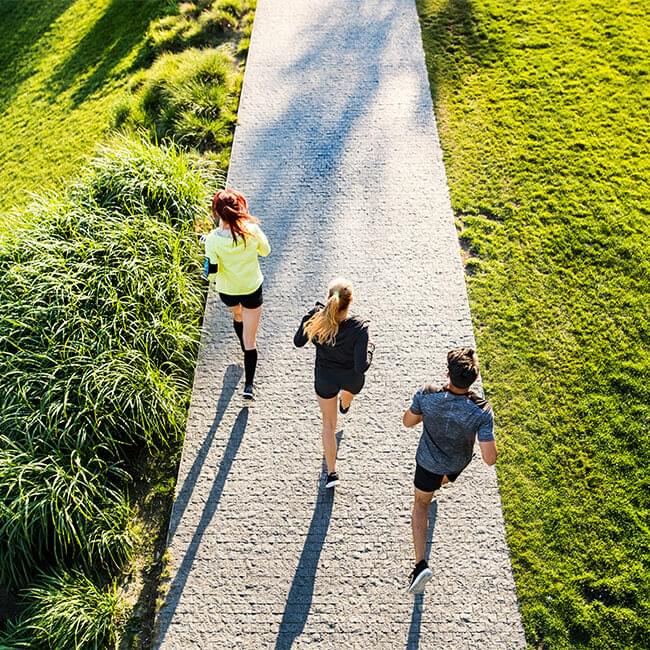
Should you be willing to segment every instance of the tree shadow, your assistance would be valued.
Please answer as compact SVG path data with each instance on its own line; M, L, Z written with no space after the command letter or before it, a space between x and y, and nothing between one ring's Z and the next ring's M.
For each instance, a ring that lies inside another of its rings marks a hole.
M504 45L498 34L482 30L474 11L473 0L448 0L438 11L430 13L425 0L417 0L416 4L420 20L420 24L430 85L434 103L437 99L440 85L444 82L451 83L453 87L459 87L472 67L489 67L496 63L503 55Z
M325 273L324 282L328 281L326 242L337 223L341 210L339 199L345 197L347 180L340 171L344 164L344 154L357 125L373 107L373 99L390 70L384 63L391 32L400 21L400 12L390 8L395 2L377 2L377 12L370 18L357 11L341 27L337 8L314 4L313 11L319 15L296 36L296 40L311 45L294 60L277 71L276 76L290 88L296 88L296 101L286 101L287 108L268 123L261 123L253 128L244 121L236 134L228 180L253 199L251 208L263 219L263 226L271 242L273 253L264 262L266 283L272 285L276 271L286 268L286 256L295 257L296 249L308 256L310 266L296 279L295 294L311 296L314 275ZM362 68L348 67L342 75L340 65L332 62L358 57L361 50L364 64ZM320 187L316 194L329 197L327 201L314 205L304 187ZM318 234L306 242L296 242L296 235L310 228L317 230ZM330 22L336 25L336 40L331 38ZM279 215L276 220L264 219L265 214ZM251 169L263 171L252 176L247 173ZM260 165L259 160L270 160L273 164ZM243 137L246 145L240 147L239 142ZM380 156L379 167L384 163Z
M22 83L32 75L38 63L38 57L34 54L40 40L52 25L76 0L53 0L46 2L27 2L23 0L3 0L0 4L0 37L4 45L0 49L0 69L2 73L2 87L0 97L0 111L4 110L11 102Z
M159 647L164 640L181 597L203 537L211 522L216 512L231 468L244 436L247 425L249 412L248 407L242 407L233 425L217 475L207 499L200 519L174 578L171 582L167 596L160 612L157 640L153 647Z
M420 636L423 608L424 610L424 593L413 596L414 600L411 619L406 642L406 650L418 650L420 641ZM425 556L428 562L429 560L433 535L437 514L437 501L434 499L431 505L429 513L429 522L427 536L427 543Z
M149 0L145 2L134 2L130 0L112 0L102 15L77 44L64 62L53 73L48 82L47 87L51 97L55 97L80 80L88 70L92 70L74 93L71 99L74 106L81 104L84 100L102 87L109 76L136 47L142 47L133 63L121 71L120 77L126 76L145 62L142 41L151 21L155 18L168 13L170 6L168 0Z

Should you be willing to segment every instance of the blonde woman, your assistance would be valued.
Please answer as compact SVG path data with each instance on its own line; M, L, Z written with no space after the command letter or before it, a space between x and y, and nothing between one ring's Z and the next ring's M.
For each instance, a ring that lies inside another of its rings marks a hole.
M337 412L337 397L339 411L345 415L349 410L354 396L360 392L365 382L365 373L370 365L372 354L369 344L367 321L348 313L352 299L352 284L343 278L336 278L329 284L326 304L319 303L304 316L294 337L294 345L302 348L309 340L316 346L315 375L315 390L322 415L322 441L327 470L326 488L332 488L340 482L336 469L337 442L336 438Z
M212 205L212 215L215 227L205 238L205 253L210 279L215 272L216 286L221 300L231 311L233 318L233 327L244 355L245 383L243 398L251 400L255 398L254 378L258 359L256 337L261 317L263 300L262 291L263 276L259 264L259 256L267 256L270 252L270 245L256 218L250 214L246 198L239 192L233 189L225 189L214 194Z

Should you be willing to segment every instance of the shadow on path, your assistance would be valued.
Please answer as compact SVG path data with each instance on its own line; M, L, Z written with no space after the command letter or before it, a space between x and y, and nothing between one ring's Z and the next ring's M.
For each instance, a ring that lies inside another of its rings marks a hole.
M237 129L228 180L249 196L255 214L260 215L273 252L263 263L266 287L274 284L277 272L286 271L286 260L303 258L309 261L302 273L292 278L296 296L312 296L314 286L325 285L329 280L327 241L331 240L342 210L339 200L345 196L349 181L342 161L355 129L372 105L381 81L391 73L383 67L388 39L401 15L391 9L394 3L374 0L372 17L354 11L342 25L337 4L313 3L314 19L295 35L302 43L310 44L306 50L274 73L286 82L287 106L285 111L267 123ZM342 75L340 65L331 63L347 59L355 60L363 49L364 68L347 67ZM389 154L377 151L378 168L382 168ZM253 121L248 117L252 109L241 111L245 125ZM305 229L315 232L307 239L297 237ZM265 160L282 161L289 164L259 164ZM313 197L321 195L328 199L314 204ZM261 106L255 101L246 99L249 106ZM323 97L323 88L327 88L327 99ZM322 276L322 280L315 282L313 278Z
M310 611L313 597L315 577L318 566L320 555L328 530L334 502L335 490L322 488L322 494L315 504L314 511L301 556L291 586L287 599L274 650L290 650L294 641L303 631Z
M175 500L170 520L167 545L168 546L176 531L189 502L198 478L215 436L227 407L233 396L242 373L241 367L231 364L226 368L213 422L200 448L197 452L192 466L188 472Z
M418 650L420 641L420 634L422 615L424 607L424 593L414 596L414 600L411 620L406 643L406 650ZM437 514L437 501L434 499L430 508L429 515L429 523L427 537L427 543L425 557L429 561L432 540Z
M156 647L162 643L167 633L169 626L182 594L204 534L208 528L218 508L219 504L227 478L245 433L249 414L247 407L242 407L233 425L229 439L217 474L207 499L200 519L197 525L192 539L184 555L175 577L170 586L168 595L162 609ZM213 423L208 438L211 440L218 425ZM222 417L218 408L215 423Z
M309 529L287 599L274 650L290 650L294 641L303 632L311 607L313 597L315 577L323 545L329 528L335 497L335 489L326 489L319 483L317 498ZM336 433L337 447L339 447L343 436L343 430Z

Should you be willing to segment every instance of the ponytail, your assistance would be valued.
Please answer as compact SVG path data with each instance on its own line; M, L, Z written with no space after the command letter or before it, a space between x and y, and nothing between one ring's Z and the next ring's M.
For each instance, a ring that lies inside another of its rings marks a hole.
M348 308L352 298L352 286L347 280L337 279L330 283L327 303L323 309L318 311L304 324L303 329L309 341L314 341L320 344L334 345L340 324L339 316L341 312Z

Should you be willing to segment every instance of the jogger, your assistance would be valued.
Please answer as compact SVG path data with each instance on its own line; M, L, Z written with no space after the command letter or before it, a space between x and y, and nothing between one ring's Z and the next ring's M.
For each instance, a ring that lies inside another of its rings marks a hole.
M207 236L205 242L205 255L209 262L210 278L214 272L217 290L222 301L232 313L234 330L244 354L245 384L243 395L246 399L254 399L254 379L258 357L256 337L262 313L263 295L263 277L259 264L259 256L267 256L270 252L270 245L259 224L258 220L249 213L246 198L239 192L233 189L218 191L212 200L212 215L215 227Z
M352 284L343 278L336 278L329 284L327 304L319 303L304 316L294 337L294 344L301 348L310 340L316 347L315 374L314 386L322 416L322 441L328 476L324 487L334 487L339 481L336 466L337 445L336 436L337 414L337 397L339 413L346 414L349 410L354 396L360 392L365 382L365 373L369 367L372 357L366 320L348 314L352 298Z
M435 492L444 484L455 481L472 459L474 443L477 435L482 457L486 464L492 465L496 462L497 452L493 430L494 417L490 404L468 389L479 375L478 358L471 348L464 347L451 350L447 356L448 365L447 382L443 387L428 385L414 393L411 407L404 412L403 424L409 428L423 422L423 431L416 454L415 491L412 515L412 531L415 556L415 566L410 576L408 592L416 594L421 593L433 574L426 560L426 538L430 505Z

